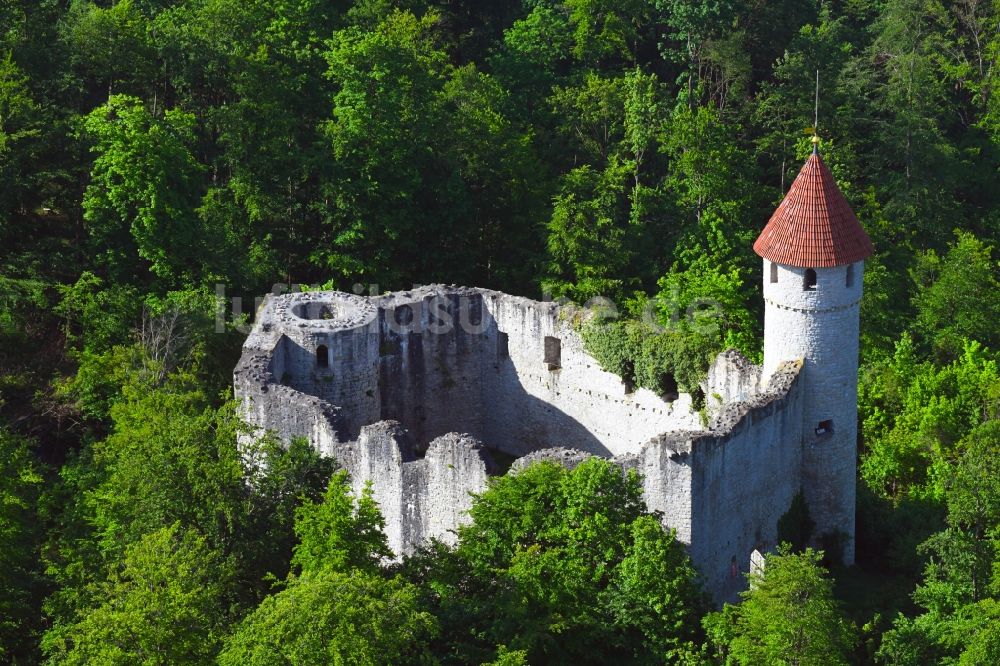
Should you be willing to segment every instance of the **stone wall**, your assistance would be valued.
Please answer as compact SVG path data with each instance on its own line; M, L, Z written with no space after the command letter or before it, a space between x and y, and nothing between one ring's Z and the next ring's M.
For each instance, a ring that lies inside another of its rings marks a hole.
M717 600L733 601L745 585L744 575L749 571L751 554L755 549L764 552L777 546L777 523L801 488L802 449L799 444L804 403L801 383L796 382L801 367L798 362L784 364L772 375L767 392L755 395L746 402L727 405L728 414L720 417L715 435L699 437L692 443L691 520L691 556L706 579L713 582L710 589Z
M370 299L326 292L287 295L266 300L245 350L274 355L270 371L274 382L338 406L344 439L356 439L362 426L385 420L400 421L421 452L433 438L452 432L466 432L508 455L524 455L542 447L565 446L605 456L633 452L655 435L673 429L702 429L701 416L692 409L691 396L682 393L670 402L643 388L631 391L618 376L604 371L583 349L582 342L559 306L477 289L429 287ZM558 363L549 363L545 356L546 339L559 341ZM256 422L284 420L284 414L257 414ZM317 352L323 346L330 360L325 368L317 364Z
M573 329L566 310L553 303L542 303L494 292L484 292L485 308L496 323L495 330L506 335L506 356L498 359L492 375L488 374L483 379L485 426L484 441L514 455L524 455L541 447L563 446L605 456L637 452L643 444L656 435L670 429L702 429L701 417L692 407L691 395L683 394L670 402L642 387L631 392L617 375L604 371L594 359L584 351L582 341ZM559 340L560 354L558 367L552 369L545 359L545 341L547 337Z
M489 475L496 472L494 463L482 444L469 436L451 433L432 440L424 458L417 458L409 434L396 421L385 421L362 427L358 440L339 446L339 462L351 475L353 491L359 495L370 481L374 499L379 505L385 519L385 531L390 548L397 554L410 553L433 537L452 544L455 539L454 529L463 522L465 514L471 505L472 495L485 489Z
M717 600L731 599L744 582L730 573L747 571L751 551L774 545L777 521L800 488L802 403L797 382L799 364L779 367L761 394L759 369L734 351L719 355L702 386L713 405L707 426L684 394L670 402L644 389L630 391L617 376L603 371L584 349L562 307L483 290L432 287L369 299L324 292L267 299L234 373L235 390L250 424L284 438L307 436L323 454L334 456L351 475L356 493L369 481L384 515L388 540L395 553L409 553L432 537L451 542L471 503L471 493L481 492L497 469L489 449L518 457L512 470L543 457L571 466L590 455L609 457L643 475L645 501L690 549L711 593ZM319 345L337 354L326 368L316 366ZM310 317L296 316L308 305Z

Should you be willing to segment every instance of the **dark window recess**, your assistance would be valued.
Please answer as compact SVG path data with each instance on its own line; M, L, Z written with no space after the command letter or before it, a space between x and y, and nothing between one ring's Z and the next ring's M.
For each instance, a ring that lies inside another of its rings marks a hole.
M661 386L662 386L663 392L662 396L668 403L678 399L679 395L679 388L676 379L673 375L664 375Z
M770 265L770 283L778 283L778 265L772 262Z
M854 284L854 264L848 264L846 271L846 287L852 287Z
M497 335L497 358L501 360L504 359L509 358L509 339L508 334L498 330Z
M820 421L815 430L815 435L824 435L833 433L833 420L823 420L825 421Z
M810 268L805 271L803 283L803 290L815 290L817 285L817 275L815 269Z
M414 313L412 307L404 304L396 308L393 312L394 323L403 326L407 326L413 322L414 318Z
M544 341L544 361L548 366L549 370L555 370L561 368L561 339L551 336L545 336Z
M400 354L401 350L401 345L398 339L387 339L383 338L380 342L380 356L391 356Z
M319 345L316 349L316 361L317 367L324 368L329 367L329 355L327 346L323 345Z
M634 393L635 389L635 382L634 363L630 360L628 360L623 363L623 369L622 380L624 387L624 391L626 395Z

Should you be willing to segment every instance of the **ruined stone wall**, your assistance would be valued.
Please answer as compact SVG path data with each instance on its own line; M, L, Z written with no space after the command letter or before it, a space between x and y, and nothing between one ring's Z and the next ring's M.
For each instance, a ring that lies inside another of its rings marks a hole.
M480 442L468 436L451 433L432 440L424 458L416 457L413 443L405 429L396 421L383 421L362 428L358 440L339 445L339 462L350 473L353 493L360 495L370 481L373 495L385 518L385 531L390 548L397 554L410 553L433 537L452 544L455 539L454 530L462 523L472 501L472 493L482 492L485 488L489 475L495 471L492 460Z
M504 350L483 382L485 426L484 441L514 455L524 455L542 447L564 446L606 456L635 452L653 436L669 430L702 428L700 415L692 409L690 396L684 393L671 403L643 388L630 392L617 375L604 371L594 359L584 351L582 341L561 313L567 312L554 303L538 302L488 291L485 295L485 307L496 323L496 330L505 335ZM545 359L545 337L559 339L559 366L552 369Z
M727 350L718 355L711 365L701 386L702 390L706 397L706 404L714 412L733 402L746 401L758 393L761 376L761 368L753 364L736 350Z
M493 368L496 340L495 327L482 305L482 295L478 290L466 289L437 290L425 289L389 295L378 300L381 345L380 370L381 418L397 420L404 425L418 445L424 446L433 439L450 432L468 432L480 438L484 437L482 390L486 368Z
M788 363L780 367L772 376L768 391L753 397L747 402L728 405L715 427L720 434L692 441L691 466L691 518L690 553L710 585L710 590L717 601L734 601L738 592L745 588L745 574L749 571L751 554L755 549L764 552L777 546L777 521L789 508L801 485L802 448L800 432L804 402L801 384L796 382L800 367L797 363Z
M313 293L268 300L264 315L275 321L275 330L289 331L282 371L274 373L279 382L338 406L347 436L356 438L362 426L382 420L399 420L421 451L434 438L450 432L466 432L507 455L523 455L543 447L568 446L603 456L636 451L645 441L666 430L702 428L701 416L692 409L690 395L684 394L669 402L645 389L629 390L617 375L603 371L585 350L570 322L562 320L560 306L478 289L427 287L371 299L350 298L349 308L340 308L341 294ZM546 338L559 340L557 364L545 357ZM329 367L318 367L316 358L320 344L329 349ZM310 310L314 316L326 307L331 318L313 317L303 323L294 316ZM347 322L340 321L345 312L353 317Z
M234 388L244 419L254 429L243 439L252 440L268 431L286 441L294 437L306 437L318 451L327 456L335 455L338 444L346 439L346 429L339 407L317 397L302 393L277 381L277 377L284 372L287 341L283 334L274 333L254 339L255 346L246 350L234 373Z
M606 456L643 475L645 500L685 542L716 600L730 599L743 585L743 577L730 578L732 558L739 572L747 571L750 551L774 546L776 524L800 486L802 403L796 381L798 365L777 371L763 395L758 390L760 370L735 352L719 355L703 386L707 395L718 396L708 425L691 408L689 395L669 403L643 388L629 393L617 376L604 372L588 354L558 306L481 290L429 288L371 299L348 297L352 306L324 317L321 306L346 295L317 293L266 301L234 374L235 389L249 423L284 438L306 435L323 454L335 456L350 474L356 493L369 481L386 520L386 534L395 553L409 553L432 536L451 542L476 492L481 492L496 469L489 448L531 460L548 457L571 465L591 454ZM331 381L324 381L315 356L320 343L341 356L330 362ZM289 309L302 301L320 306L320 316L302 319ZM561 341L558 360L546 355L546 336Z

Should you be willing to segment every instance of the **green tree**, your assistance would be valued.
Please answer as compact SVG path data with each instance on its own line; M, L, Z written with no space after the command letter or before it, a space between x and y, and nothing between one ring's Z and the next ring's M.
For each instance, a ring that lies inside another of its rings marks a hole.
M106 105L97 108L87 116L84 126L93 143L92 151L96 156L83 202L84 216L101 256L117 277L129 278L136 271L139 256L148 263L149 270L166 281L175 283L199 275L206 259L204 253L215 241L202 226L196 213L202 194L202 167L191 153L190 146L194 139L194 116L175 109L167 111L162 118L151 114L138 98L114 95Z
M261 581L256 585L260 598L266 594L269 578L284 579L291 569L293 550L296 543L295 522L297 509L304 505L315 507L316 503L322 502L336 468L336 460L322 456L306 438L295 438L286 444L269 434L252 443L244 442L241 446L245 474L250 484L250 500L239 526L238 542L247 554L245 576L250 582Z
M176 524L153 531L127 548L122 564L111 571L108 581L97 585L93 596L102 601L64 631L48 635L44 645L50 664L212 664L226 621L223 594L231 570L201 536Z
M893 358L864 369L859 389L859 403L863 417L862 428L865 442L860 471L867 484L880 495L899 499L908 496L942 500L946 492L945 483L950 463L962 454L965 439L974 428L1000 414L1000 383L996 360L976 342L967 342L960 358L941 368L919 360L910 338L905 336L898 342Z
M243 621L227 642L217 661L225 666L307 665L325 663L366 665L420 663L425 656L426 642L435 630L435 618L421 608L417 589L397 578L387 579L373 573L326 568L289 579L283 590L269 597Z
M41 110L29 92L27 78L15 62L10 52L4 53L0 46L0 178L6 184L0 193L0 240L6 241L15 221L24 218L31 199L38 196L32 194L31 164L38 158L36 154L39 134L38 119Z
M833 584L821 565L822 553L809 549L795 554L783 546L777 553L766 555L763 571L750 572L749 589L741 594L743 602L736 606L726 605L724 609L707 617L705 623L711 641L727 664L849 664L850 651L855 642L854 632L840 611L833 597Z
M215 410L203 392L193 386L192 375L173 376L162 386L157 387L146 373L145 382L135 376L123 387L123 396L110 407L113 426L110 436L85 449L62 470L63 482L52 501L59 509L60 526L51 532L47 555L47 570L60 587L47 602L47 610L54 621L54 635L99 604L98 587L123 560L127 548L149 534L178 522L207 540L211 549L233 555L241 554L236 537L247 494L240 455L236 447L236 433L240 426L232 404ZM242 553L245 558L257 557L257 553Z
M537 236L525 222L535 200L531 154L527 135L506 118L506 93L490 78L470 66L454 68L434 37L439 16L433 11L418 19L413 14L396 11L369 30L351 26L336 32L326 53L332 87L332 117L322 126L336 165L324 186L324 235L312 255L314 263L339 279L368 279L386 286L441 279L494 279L493 272L512 274L522 283L530 282L521 269L499 269L500 257L514 267L525 254L528 268L534 263L529 242ZM442 262L444 255L463 255L463 262Z
M912 273L918 289L913 298L917 313L914 328L943 362L960 357L964 339L975 340L991 349L1000 349L1000 336L996 324L1000 316L1000 265L992 256L993 248L969 233L959 232L956 241L942 258L932 250L920 255Z
M41 572L38 566L39 547L42 535L38 505L43 483L40 466L36 463L26 440L10 433L5 426L0 426L0 658L13 663L28 662L35 652L39 628L38 621L42 583Z
M54 491L49 503L56 509L58 523L49 536L46 560L48 572L60 588L47 600L47 610L55 625L51 633L57 636L100 603L99 587L122 561L128 547L154 531L177 523L205 539L210 548L224 556L231 573L224 590L226 604L254 607L267 593L272 579L285 577L291 568L295 511L303 501L309 503L322 499L335 463L321 456L301 439L284 446L271 437L237 446L237 436L243 428L231 401L216 407L195 384L193 375L174 372L161 385L132 376L111 408L112 434L86 448L62 468L63 481Z
M334 473L322 501L305 501L295 512L295 532L300 542L295 546L293 563L300 573L289 575L281 590L264 599L228 639L219 661L224 664L314 664L318 663L385 664L420 662L425 643L437 628L433 616L421 607L418 589L399 578L384 578L380 569L382 559L391 556L383 530L384 520L367 489L357 500L351 495L347 472Z
M84 78L84 86L89 82L103 87L108 98L115 92L141 94L151 89L156 68L155 55L147 29L147 20L134 0L120 0L105 8L88 0L72 0L64 17L60 32L68 47L72 63L80 76Z
M377 571L380 560L391 555L383 530L384 520L368 488L356 502L351 495L349 477L345 471L339 471L331 479L322 502L305 501L296 511L295 532L299 542L294 549L293 564L304 573L330 568L340 571L351 569Z
M571 471L552 463L540 463L494 481L486 492L476 498L470 512L472 524L460 528L456 551L433 550L409 563L410 570L434 590L447 653L460 662L494 660L498 645L527 653L529 662L568 663L581 659L657 661L690 655L697 639L697 617L702 601L694 571L680 544L643 507L639 477L633 473L624 474L612 463L594 457Z
M935 663L989 663L997 648L997 627L1000 622L1000 580L997 575L1000 558L1000 481L1000 421L994 419L979 426L969 434L963 454L950 470L947 499L948 515L946 528L929 538L920 548L929 557L923 580L912 597L925 611L913 618L898 616L891 630L885 633L878 655L888 663L908 664Z
M654 3L649 0L626 0L622 2L610 2L606 0L568 0L563 3L573 32L574 41L573 54L582 63L590 65L634 62L643 43L649 37L648 32L654 24Z

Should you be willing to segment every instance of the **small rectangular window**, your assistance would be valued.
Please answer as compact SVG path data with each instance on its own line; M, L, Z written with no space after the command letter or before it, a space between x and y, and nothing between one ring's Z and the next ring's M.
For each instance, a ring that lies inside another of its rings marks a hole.
M507 333L498 330L497 335L497 358L500 360L509 358L509 338Z
M808 291L816 290L817 282L817 275L815 270L811 268L805 270L803 281L803 290Z
M833 433L833 420L825 420L820 422L819 422L815 430L816 436L831 434Z
M561 339L551 336L545 336L544 341L544 361L548 366L550 370L555 370L561 368Z
M854 264L848 264L846 271L846 287L852 287L854 283Z
M778 269L777 264L772 262L770 265L770 283L778 283Z

